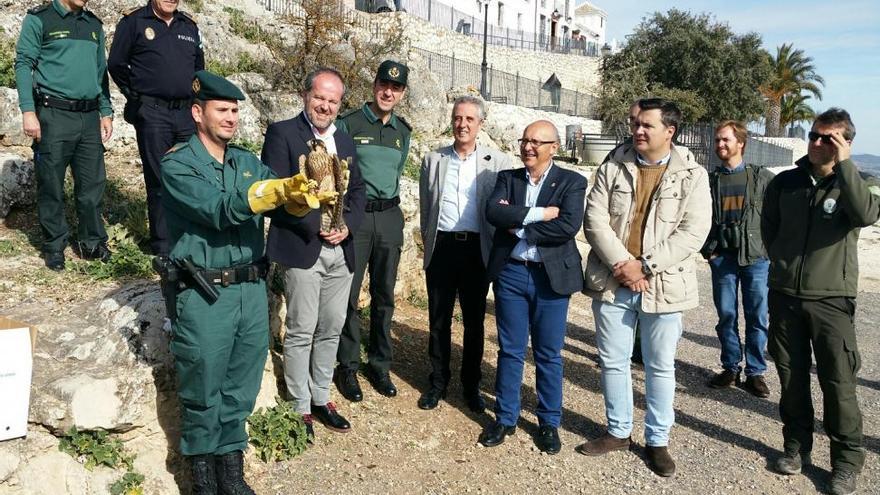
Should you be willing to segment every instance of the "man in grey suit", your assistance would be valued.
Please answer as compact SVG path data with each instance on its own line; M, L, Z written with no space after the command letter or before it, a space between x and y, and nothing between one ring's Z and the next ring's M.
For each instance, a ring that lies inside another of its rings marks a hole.
M432 367L429 389L419 398L418 406L423 409L434 409L445 395L450 378L451 323L456 294L461 306L464 330L461 375L463 394L469 410L480 414L486 408L479 391L484 343L484 321L489 283L486 271L494 229L485 219L486 202L494 187L498 171L511 168L510 158L501 152L478 145L476 139L485 118L485 109L482 99L463 95L455 100L452 113L453 144L429 153L423 159L420 175L420 216L429 307L429 355Z

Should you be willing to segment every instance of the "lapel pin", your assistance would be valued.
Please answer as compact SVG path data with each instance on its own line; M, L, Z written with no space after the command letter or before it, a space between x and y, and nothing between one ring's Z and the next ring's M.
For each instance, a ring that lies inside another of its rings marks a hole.
M551 187L556 187L556 183L554 181L552 184L551 182Z

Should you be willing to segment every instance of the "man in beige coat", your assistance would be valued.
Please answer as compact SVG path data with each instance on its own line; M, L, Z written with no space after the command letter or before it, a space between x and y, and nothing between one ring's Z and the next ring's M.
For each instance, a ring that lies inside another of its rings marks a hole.
M429 307L429 355L432 368L428 389L419 399L418 406L423 409L434 409L445 395L450 378L451 324L456 294L462 310L464 332L461 377L463 395L469 409L476 413L482 413L485 407L479 392L484 341L484 321L489 283L486 272L494 229L485 219L486 203L495 185L497 172L512 168L510 158L503 153L477 144L476 139L485 118L485 108L482 100L472 96L461 96L454 101L452 114L453 144L428 153L423 160L420 175L420 216Z
M633 398L630 363L635 325L639 324L646 380L646 402L645 435L648 466L659 476L671 476L676 468L667 447L674 416L673 404L675 385L674 359L678 340L682 330L681 311L698 306L697 281L694 262L711 226L711 200L707 171L671 143L682 115L674 103L659 98L640 101L641 112L634 126L633 147L622 149L598 169L594 185L587 197L584 232L592 248L587 261L585 288L592 297L599 353L602 364L601 380L608 424L607 433L578 447L578 452L587 455L600 455L629 448L633 421Z

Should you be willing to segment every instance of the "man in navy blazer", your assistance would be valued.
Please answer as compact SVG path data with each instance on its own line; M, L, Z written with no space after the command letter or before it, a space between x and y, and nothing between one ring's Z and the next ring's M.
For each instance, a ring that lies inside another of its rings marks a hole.
M321 68L306 76L302 94L304 109L297 117L270 125L267 130L261 160L273 169L279 177L288 177L299 173L299 158L311 152L308 143L313 140L321 140L329 153L350 161L350 178L347 191L342 198L344 226L327 232L321 230L320 210L313 210L302 217L297 217L280 208L273 212L267 243L267 257L284 269L285 295L288 305L285 323L284 354L285 382L296 411L304 416L309 435L313 435L312 420L313 416L330 429L339 432L348 432L352 426L336 411L335 405L329 400L329 391L341 330L344 323L355 260L350 232L357 230L364 216L365 187L355 156L355 147L351 136L336 130L334 123L345 89L342 77L335 69Z
M507 436L514 433L520 412L520 392L526 347L531 336L536 373L538 431L535 442L540 451L555 455L562 448L558 434L562 405L562 349L565 335L568 306L571 294L582 290L584 282L580 255L574 239L582 224L587 181L581 174L557 167L551 159L560 146L557 128L549 121L541 120L528 125L519 141L523 168L499 172L494 190L487 203L486 218L496 229L487 272L494 288L496 321L499 346L495 393L495 421L482 432L478 441L486 447L500 445Z

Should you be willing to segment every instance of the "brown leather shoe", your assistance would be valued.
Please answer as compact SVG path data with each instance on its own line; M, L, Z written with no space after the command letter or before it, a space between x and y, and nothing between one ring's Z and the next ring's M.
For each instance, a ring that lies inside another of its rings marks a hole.
M724 370L720 373L715 375L708 381L708 385L712 388L720 389L721 388L727 388L740 383L739 372L735 372L731 370Z
M763 376L761 375L754 375L746 378L746 379L742 386L744 390L759 398L765 398L769 397L770 393L769 389Z
M578 453L588 456L597 456L606 454L613 451L620 451L629 449L632 443L630 437L622 439L613 436L606 432L601 436L580 445L575 448Z
M662 477L669 477L673 475L675 471L675 464L666 446L654 447L650 446L646 446L647 465L654 473Z

